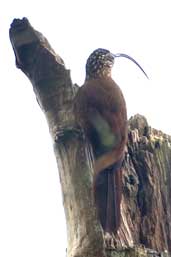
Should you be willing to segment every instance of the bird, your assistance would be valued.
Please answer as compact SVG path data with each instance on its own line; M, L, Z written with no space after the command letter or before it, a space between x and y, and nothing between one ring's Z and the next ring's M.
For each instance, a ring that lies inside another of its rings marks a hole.
M108 49L98 48L91 53L86 62L86 75L84 84L79 88L74 100L74 111L76 122L83 130L92 148L93 154L93 165L94 173L93 184L94 200L97 211L97 215L104 232L110 234L116 234L121 222L121 212L120 208L122 192L122 169L128 132L127 125L127 114L126 101L120 88L113 79L111 75L112 70L116 57L124 57L129 59L135 63L141 70L148 79L148 76L139 64L131 57L123 53L113 54Z

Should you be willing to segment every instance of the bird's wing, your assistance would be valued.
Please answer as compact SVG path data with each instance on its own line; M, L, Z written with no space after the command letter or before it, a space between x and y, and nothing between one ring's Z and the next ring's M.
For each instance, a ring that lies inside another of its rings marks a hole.
M80 124L85 130L85 132L88 137L97 150L98 153L96 157L95 168L97 171L106 166L112 164L120 158L123 153L123 148L125 144L126 138L126 122L127 124L126 109L125 102L121 91L113 80L92 80L85 83L79 90L75 100L77 119ZM97 142L97 138L100 139L100 143Z

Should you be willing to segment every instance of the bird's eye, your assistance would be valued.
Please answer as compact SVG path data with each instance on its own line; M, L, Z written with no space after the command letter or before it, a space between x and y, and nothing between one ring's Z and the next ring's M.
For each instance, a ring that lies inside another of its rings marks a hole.
M94 59L91 63L92 66L94 66L96 62L95 61Z

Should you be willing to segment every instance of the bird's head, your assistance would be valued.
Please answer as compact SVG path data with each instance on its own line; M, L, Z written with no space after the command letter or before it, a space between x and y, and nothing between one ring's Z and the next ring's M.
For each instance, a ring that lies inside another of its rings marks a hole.
M114 54L112 53L108 50L102 48L98 48L91 53L87 60L86 67L86 80L91 79L93 79L105 77L110 77L111 75L111 71L116 57L124 57L129 59L135 63L141 70L145 75L148 78L147 74L145 72L139 64L133 58L128 55L121 53Z
M100 77L111 76L111 70L113 66L114 62L114 56L108 50L100 48L99 48L92 52L87 61L86 66L86 79L98 78Z

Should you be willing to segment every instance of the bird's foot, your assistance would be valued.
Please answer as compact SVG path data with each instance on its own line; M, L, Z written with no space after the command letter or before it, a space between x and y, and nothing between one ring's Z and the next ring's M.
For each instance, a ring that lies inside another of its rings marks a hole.
M83 135L84 135L82 130L80 129L82 128L78 128L73 126L68 126L64 127L66 126L62 127L63 126L59 127L56 133L55 138L55 142L63 141L67 141L68 140L72 137L83 137Z
M114 239L112 235L113 234L111 234L107 232L104 234L104 236L105 248L109 250L115 249L116 247Z

